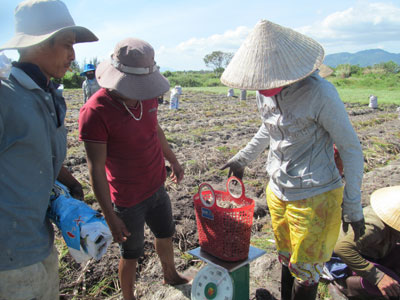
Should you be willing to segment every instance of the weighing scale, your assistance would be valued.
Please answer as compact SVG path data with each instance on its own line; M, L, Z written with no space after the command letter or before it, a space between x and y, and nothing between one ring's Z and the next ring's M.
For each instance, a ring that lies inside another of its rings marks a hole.
M188 251L188 253L208 263L208 264L199 271L192 283L191 296L191 300L248 300L250 296L249 263L258 258L266 253L265 251L252 246L250 246L248 259L237 262L228 262L220 260L204 251L199 247L195 249Z

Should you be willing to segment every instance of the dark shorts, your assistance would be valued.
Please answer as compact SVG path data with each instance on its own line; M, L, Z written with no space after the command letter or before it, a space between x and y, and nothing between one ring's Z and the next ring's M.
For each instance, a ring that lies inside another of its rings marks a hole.
M120 244L121 256L125 259L136 259L143 255L144 245L144 224L146 223L156 238L167 238L172 237L175 231L175 225L172 218L172 212L170 199L163 185L152 196L138 204L131 207L122 207L114 205L114 210L116 213L123 221L128 230L131 234L124 243Z

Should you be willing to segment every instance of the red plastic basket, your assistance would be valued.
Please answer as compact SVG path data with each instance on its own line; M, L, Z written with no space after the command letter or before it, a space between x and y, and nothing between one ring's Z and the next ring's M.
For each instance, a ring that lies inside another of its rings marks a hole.
M225 261L238 261L247 259L250 245L251 229L254 212L254 200L246 197L244 185L242 181L235 177L230 177L227 182L227 191L215 191L209 184L205 183L200 184L198 193L194 197L194 204L196 216L199 241L201 249L218 258ZM234 195L230 190L230 183L234 180L241 184L242 191L240 195ZM245 205L237 208L224 208L217 205L218 201L232 201L239 205ZM203 192L204 187L209 189Z

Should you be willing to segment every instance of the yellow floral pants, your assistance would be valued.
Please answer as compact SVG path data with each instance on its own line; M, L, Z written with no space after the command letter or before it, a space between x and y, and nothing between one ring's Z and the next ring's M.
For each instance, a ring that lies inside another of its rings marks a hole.
M272 224L280 262L285 265L288 266L293 276L306 285L318 282L323 268L323 263L329 260L338 237L341 223L341 207L343 195L343 187L333 190L305 199L293 201L283 201L276 197L268 186L266 192L268 205L271 217Z

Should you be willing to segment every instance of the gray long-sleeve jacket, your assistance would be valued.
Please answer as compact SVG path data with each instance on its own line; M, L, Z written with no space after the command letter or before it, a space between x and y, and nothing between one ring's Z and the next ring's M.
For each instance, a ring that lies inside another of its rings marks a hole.
M94 79L90 80L86 78L82 85L84 103L86 103L89 98L101 88L98 83L96 79Z
M257 103L263 123L259 130L245 148L238 152L231 160L237 162L243 167L247 165L269 146L270 148L266 168L270 178L270 186L275 195L282 200L291 201L308 198L337 188L343 185L334 161L333 143L336 144L343 162L346 182L343 203L343 215L345 222L356 221L363 219L360 188L363 174L363 154L359 140L350 122L343 104L334 86L315 72L308 77L283 89L278 95L271 97L265 97L257 92Z

